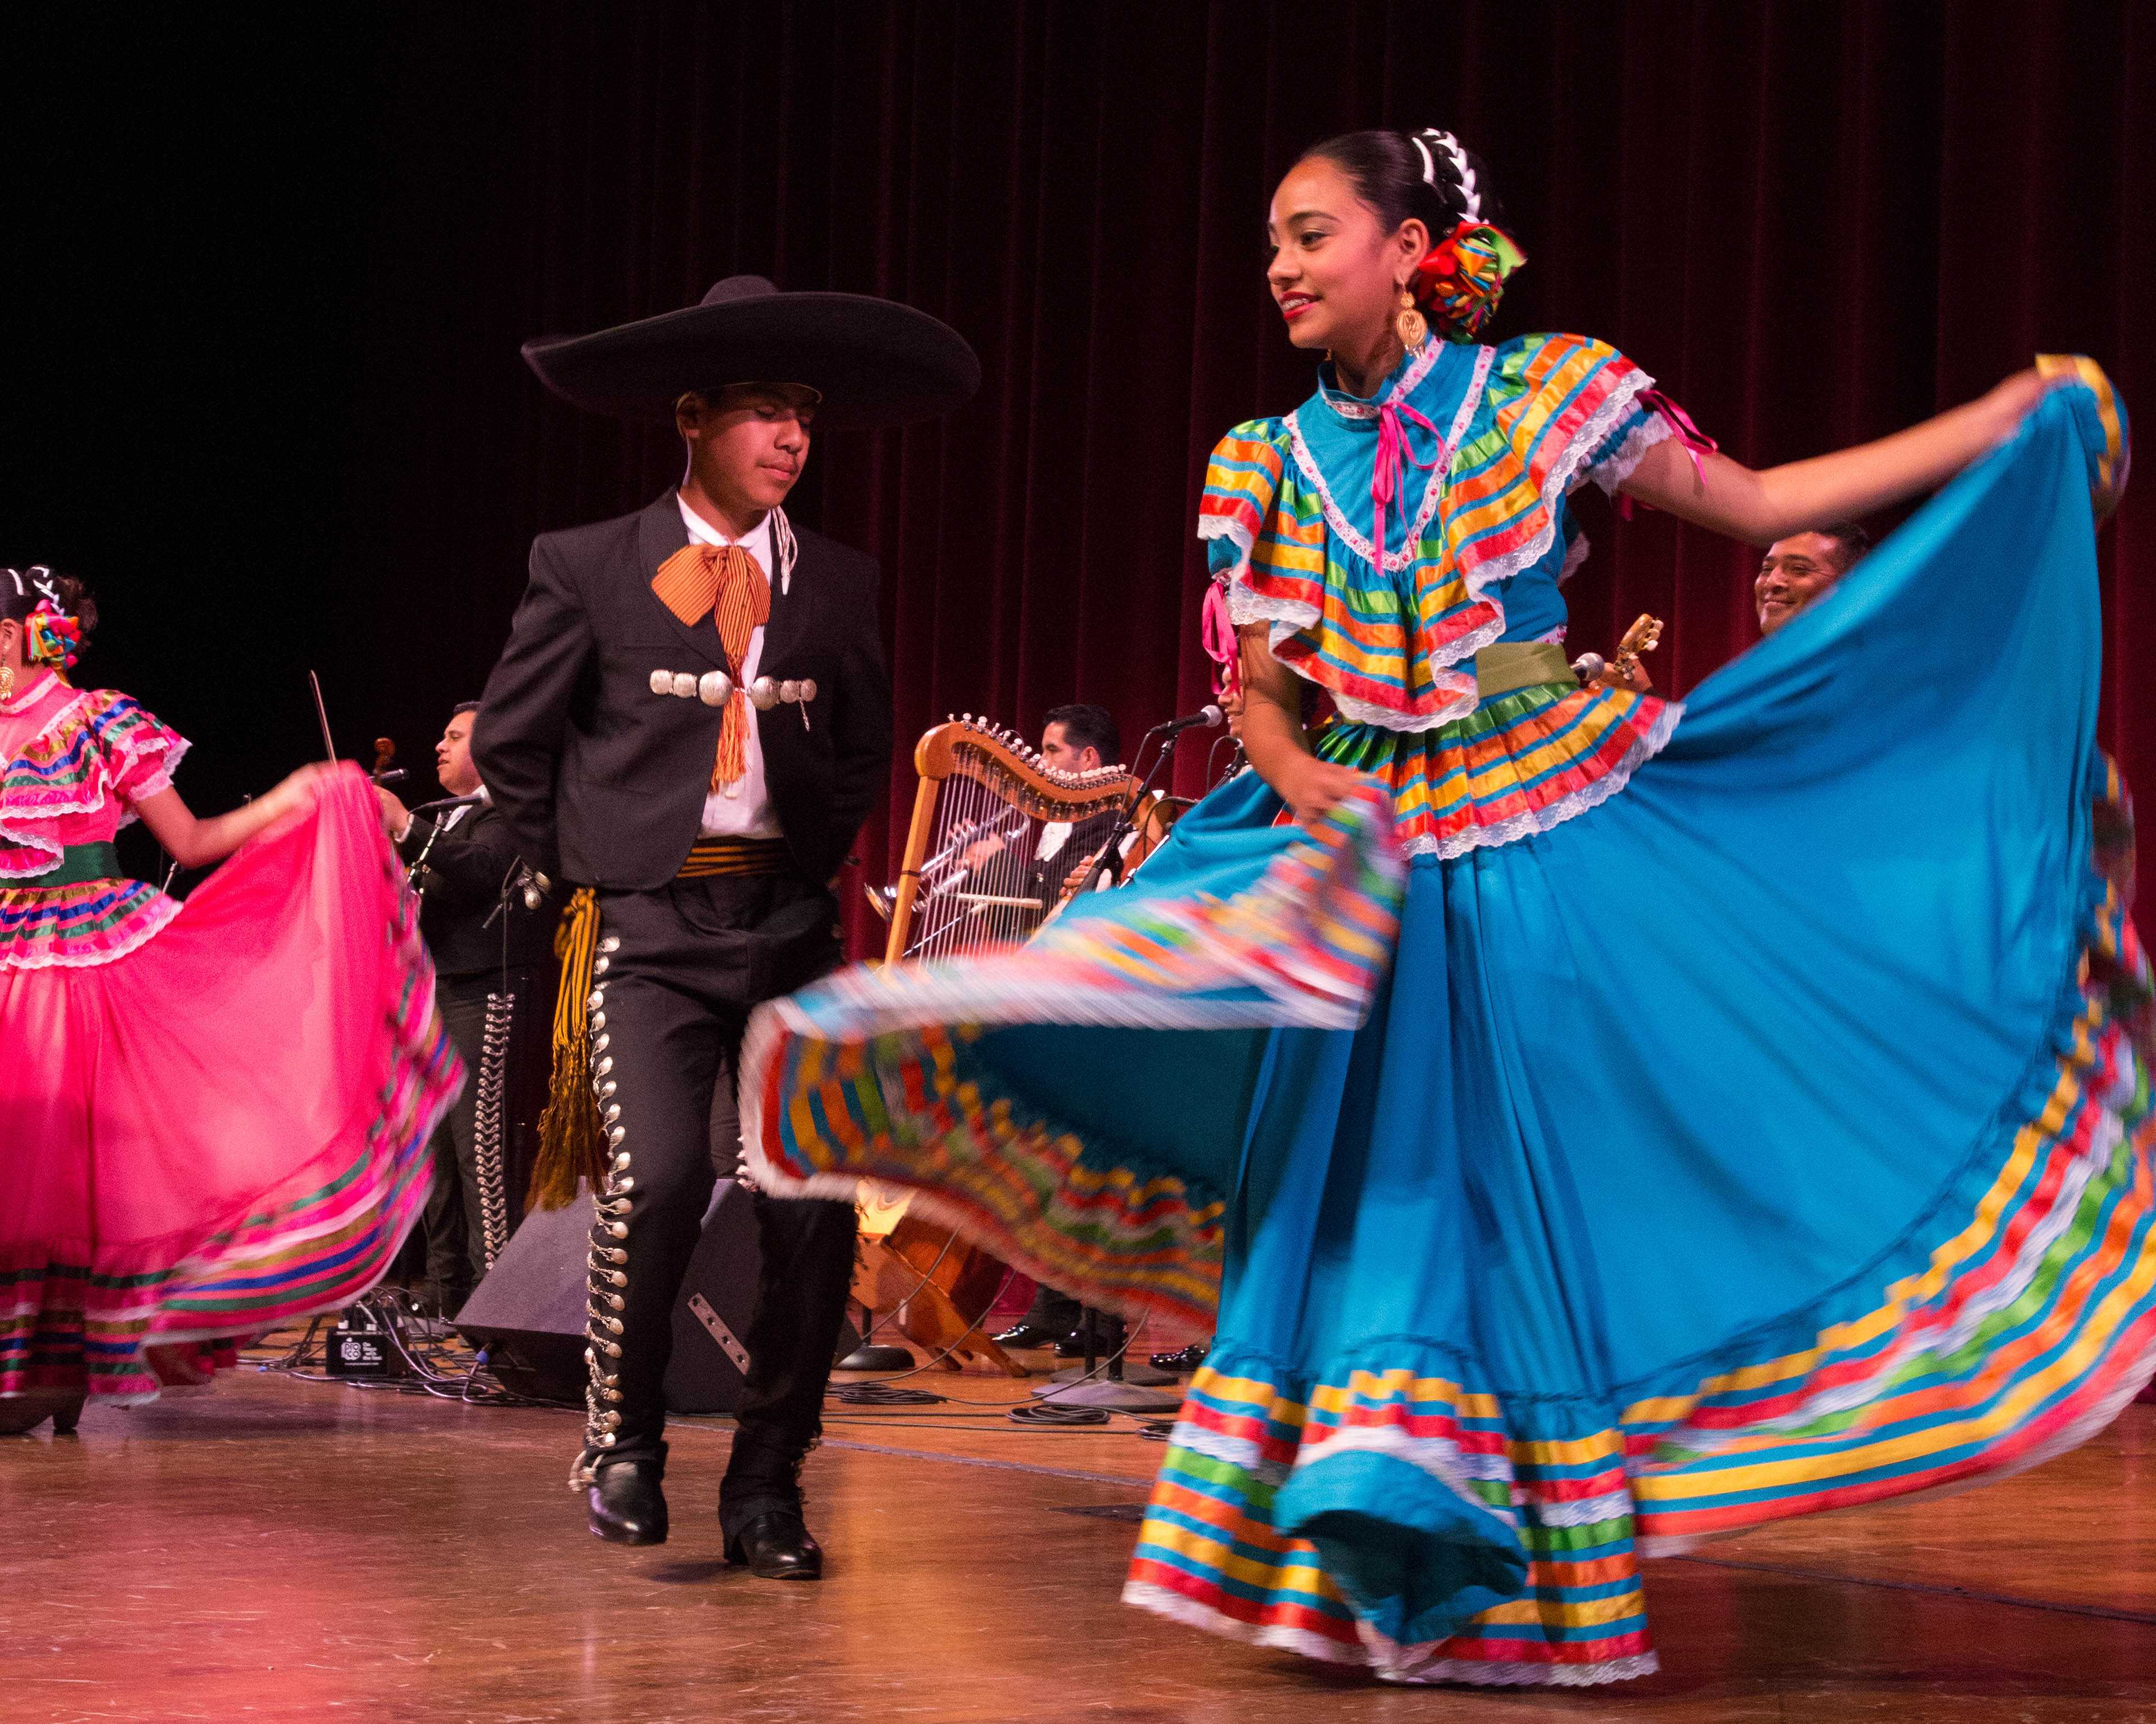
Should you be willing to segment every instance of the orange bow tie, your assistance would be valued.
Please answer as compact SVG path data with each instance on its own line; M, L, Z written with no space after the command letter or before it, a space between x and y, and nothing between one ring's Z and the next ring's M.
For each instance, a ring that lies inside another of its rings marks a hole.
M735 687L724 710L721 732L710 784L711 790L733 794L747 774L745 740L752 719L741 671L755 630L768 622L770 586L752 555L737 545L691 543L670 555L659 569L652 584L654 593L683 624L691 625L712 613Z

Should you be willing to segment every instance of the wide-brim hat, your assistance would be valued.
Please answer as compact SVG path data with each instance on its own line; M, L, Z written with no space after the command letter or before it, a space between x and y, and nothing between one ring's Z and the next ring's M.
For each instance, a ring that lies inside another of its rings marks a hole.
M785 292L759 275L736 275L717 282L698 305L582 336L543 337L525 343L522 357L551 391L579 408L627 418L670 419L682 393L751 383L805 384L822 395L818 423L857 428L899 425L947 414L973 395L981 380L979 359L965 339L937 319L911 306L871 296L824 291Z

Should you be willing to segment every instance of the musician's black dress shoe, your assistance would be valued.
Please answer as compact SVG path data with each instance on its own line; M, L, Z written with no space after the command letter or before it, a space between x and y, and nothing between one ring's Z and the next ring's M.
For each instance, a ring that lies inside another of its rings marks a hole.
M668 1511L661 1485L662 1470L659 1463L627 1459L599 1466L595 1482L588 1488L589 1526L593 1534L609 1541L632 1546L653 1545L665 1541L668 1535Z
M729 1562L748 1567L756 1576L772 1579L810 1581L821 1578L823 1553L798 1513L776 1508L758 1515L725 1541L725 1557Z
M993 1338L998 1346L1008 1349L1031 1349L1053 1346L1070 1338L1072 1331L1040 1325L1027 1320L997 1334Z
M1150 1362L1157 1369L1180 1373L1194 1371L1204 1361L1209 1351L1209 1343L1194 1343L1173 1351L1155 1352L1150 1356Z

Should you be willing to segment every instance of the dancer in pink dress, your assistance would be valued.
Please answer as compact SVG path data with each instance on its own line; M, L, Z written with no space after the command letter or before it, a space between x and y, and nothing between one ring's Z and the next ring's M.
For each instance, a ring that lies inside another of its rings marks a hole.
M8 1154L0 1189L0 1432L72 1428L85 1397L119 1405L154 1399L161 1378L195 1381L240 1337L352 1300L381 1277L424 1201L429 1133L464 1079L434 1008L434 976L371 789L355 767L309 766L233 813L198 820L171 785L186 743L123 693L75 689L65 676L96 620L77 582L36 569L0 570L0 1116ZM193 867L232 858L182 903L121 874L113 837L138 816L178 862Z

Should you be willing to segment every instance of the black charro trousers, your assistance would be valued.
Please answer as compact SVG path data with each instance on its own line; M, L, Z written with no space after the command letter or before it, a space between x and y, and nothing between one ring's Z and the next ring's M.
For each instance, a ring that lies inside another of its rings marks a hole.
M613 1337L622 1351L602 1362L616 1377L614 1442L598 1459L664 1460L665 1382L671 1346L673 1312L716 1179L732 1176L740 1165L740 1124L735 1089L740 1042L750 1008L830 972L840 961L835 901L823 887L786 875L745 875L675 881L651 892L600 892L599 973L594 977L593 1057L603 1121L623 1134L612 1154L629 1160L612 1184L620 1191L595 1223L595 1329ZM857 1218L850 1202L758 1197L756 1201L762 1269L757 1310L744 1341L752 1358L731 1461L721 1490L721 1518L729 1536L767 1507L795 1505L798 1464L821 1433L821 1407L850 1293Z

